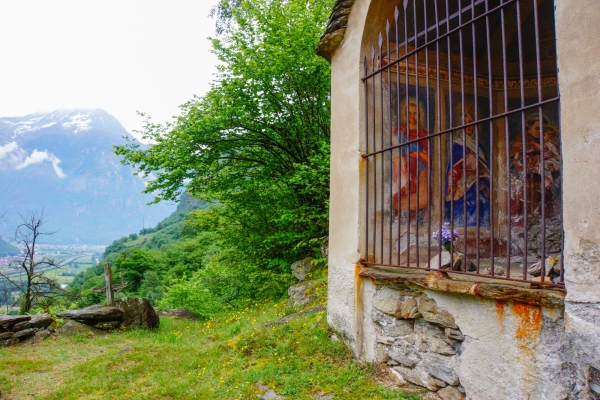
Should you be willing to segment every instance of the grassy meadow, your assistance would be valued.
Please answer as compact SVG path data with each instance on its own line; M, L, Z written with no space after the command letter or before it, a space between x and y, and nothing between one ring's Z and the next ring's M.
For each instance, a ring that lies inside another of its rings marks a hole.
M160 327L155 331L132 331L116 332L100 336L53 337L38 345L20 345L0 349L0 389L3 399L158 399L252 399L262 392L254 385L260 381L279 395L291 399L311 399L318 394L333 394L335 399L420 399L418 392L408 393L391 387L391 378L374 367L358 365L349 352L340 342L332 342L324 311L303 314L288 323L265 326L266 322L275 320L290 312L284 302L249 305L244 309L222 314L210 320L194 322L170 317L162 317Z

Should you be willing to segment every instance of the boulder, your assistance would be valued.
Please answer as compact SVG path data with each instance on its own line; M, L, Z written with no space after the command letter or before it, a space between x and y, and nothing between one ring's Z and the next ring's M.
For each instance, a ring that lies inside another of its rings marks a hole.
M179 318L195 321L200 320L200 317L194 313L188 310L179 308L177 309L172 309L168 310L166 314L172 316Z
M15 332L30 328L45 329L52 324L53 320L50 314L38 314L31 316L30 320L20 322L16 324L12 327L12 331Z
M95 323L105 321L119 321L123 319L123 311L116 307L94 305L83 309L63 311L56 314L59 318L78 321L92 326Z
M33 315L31 318L29 327L32 328L45 329L51 325L53 321L52 316L49 314L40 314L36 315Z
M314 259L311 257L307 257L303 259L292 264L291 267L292 274L301 282L305 281L308 273L314 269L312 262Z
M14 316L8 315L0 315L0 332L2 332L11 331L12 327L19 322L28 321L32 318L28 315L18 315Z
M0 333L0 341L11 339L14 337L14 333L12 332L3 332L5 333Z
M102 334L103 332L73 320L69 320L59 329L59 335L67 337L77 335L81 335L90 336Z
M158 315L150 303L148 299L142 298L132 298L123 298L115 301L115 306L122 311L123 318L122 323L126 328L156 329L159 325L159 317Z
M299 308L309 304L317 300L317 296L311 293L313 289L317 286L317 281L307 281L292 286L288 288L288 293L289 297L288 306L295 308Z
M5 346L10 346L19 343L19 339L13 338L12 339L2 340L0 340L0 347Z
M36 328L28 328L14 333L14 338L16 339L23 340L35 334L37 330Z
M44 330L37 331L34 336L30 339L32 343L37 344L42 342L47 339L51 336L51 334L49 330L43 329Z
M452 258L449 251L443 250L441 254L435 255L430 261L427 267L431 269L442 269L444 270L449 269L456 270L460 270L462 263L462 255L455 252ZM440 263L442 264L440 268ZM440 261L441 257L441 263Z

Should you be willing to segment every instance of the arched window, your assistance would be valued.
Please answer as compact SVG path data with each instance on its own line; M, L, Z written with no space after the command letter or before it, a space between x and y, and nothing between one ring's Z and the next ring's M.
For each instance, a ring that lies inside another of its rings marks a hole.
M561 160L559 108L553 0L400 0L364 59L364 119L366 171L366 264L411 268L444 269L461 273L563 286Z

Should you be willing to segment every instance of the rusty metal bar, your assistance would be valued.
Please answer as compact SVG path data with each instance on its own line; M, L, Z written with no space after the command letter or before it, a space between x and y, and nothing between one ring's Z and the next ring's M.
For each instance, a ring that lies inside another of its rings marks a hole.
M388 67L395 65L405 59L407 59L415 53L424 49L431 45L433 43L427 43L422 46L416 46L416 38L412 38L410 39L406 38L404 45L406 46L407 50L404 55L400 58L391 63L389 63L384 66L382 65L377 69L372 72L368 75L362 78L363 80L368 78L379 73ZM482 19L487 15L491 14L498 10L502 9L508 5L515 2L517 0L507 0L506 2L485 13L477 17L476 20ZM448 31L440 36L436 37L435 41L439 41L455 33L464 28L464 26L459 26L451 30L450 29L449 22L446 22L448 27ZM414 39L415 43L415 49L409 52L408 49L408 41ZM446 7L447 13L448 15L448 7ZM443 21L439 24L442 25Z

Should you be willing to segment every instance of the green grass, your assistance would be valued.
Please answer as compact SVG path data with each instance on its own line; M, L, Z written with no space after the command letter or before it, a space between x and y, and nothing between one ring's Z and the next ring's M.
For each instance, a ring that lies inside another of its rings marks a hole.
M274 320L286 314L286 302L260 304L250 304L242 310L222 314L209 321L195 322L163 317L157 331L133 331L117 332L98 337L52 338L40 344L0 348L0 390L6 399L34 398L39 399L74 399L78 398L99 399L111 398L126 399L251 399L260 393L254 384L259 381L272 388L280 395L288 399L311 399L317 393L334 394L336 399L419 399L418 395L386 387L374 367L358 365L345 347L330 340L331 333L323 311L305 314L286 324L276 324L265 328L265 322Z

